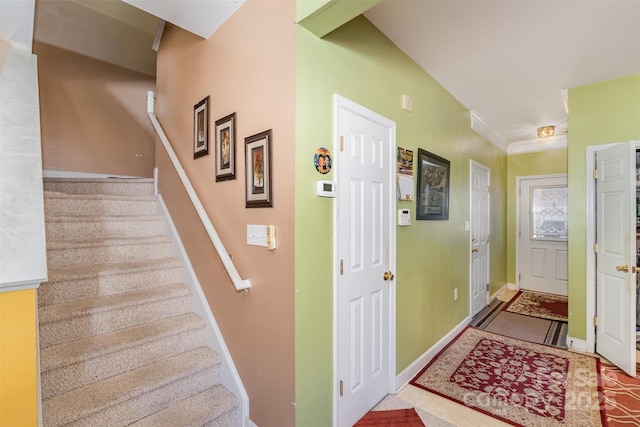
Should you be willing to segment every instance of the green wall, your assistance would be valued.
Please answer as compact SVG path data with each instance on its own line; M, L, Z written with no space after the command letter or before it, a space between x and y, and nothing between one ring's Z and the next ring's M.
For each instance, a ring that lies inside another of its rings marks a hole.
M595 145L640 140L640 74L627 77L576 88L569 90L569 134L568 157L569 203L569 336L579 339L586 339L587 320L586 315L586 199L585 195L586 181L586 147Z
M516 282L515 276L516 272L516 226L517 222L516 213L517 193L516 178L526 176L567 173L567 149L552 150L509 155L507 159L507 261L507 282L515 284Z
M296 143L295 279L296 285L296 425L324 426L332 424L333 358L333 325L332 240L333 199L319 198L314 193L316 179L333 179L333 172L326 176L319 175L313 166L313 155L318 146L333 149L333 94L339 94L397 122L397 145L417 152L419 146L451 161L450 216L449 221L416 221L414 202L397 202L397 208L411 208L412 226L397 228L397 259L396 284L397 306L397 373L402 371L469 315L469 233L464 230L464 222L469 219L470 200L469 185L469 159L475 160L491 169L491 291L495 292L506 283L506 174L507 165L506 154L481 138L471 130L469 112L433 79L396 47L363 17L359 17L320 40L299 25L297 34ZM401 111L401 97L405 94L413 98L413 113ZM453 290L458 287L461 298L453 301Z

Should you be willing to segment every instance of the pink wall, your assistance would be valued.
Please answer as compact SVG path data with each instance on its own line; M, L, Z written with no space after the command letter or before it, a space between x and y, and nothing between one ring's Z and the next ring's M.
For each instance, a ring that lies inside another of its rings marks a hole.
M236 292L188 202L161 148L156 149L160 191L166 201L249 395L251 419L259 426L294 426L294 241L293 230L294 200L295 2L267 2L250 0L208 39L204 40L172 25L166 26L158 56L156 113L203 204L242 277L251 279L253 287L247 294ZM193 160L193 106L206 96L210 96L210 126L213 131L214 121L236 111L236 180L215 182L214 133L210 135L209 155ZM244 138L272 128L273 208L245 208ZM246 224L272 224L276 226L277 250L246 245Z
M33 50L38 59L43 167L47 169L148 177L152 177L154 165L154 136L146 112L146 92L155 88L155 78L35 41Z

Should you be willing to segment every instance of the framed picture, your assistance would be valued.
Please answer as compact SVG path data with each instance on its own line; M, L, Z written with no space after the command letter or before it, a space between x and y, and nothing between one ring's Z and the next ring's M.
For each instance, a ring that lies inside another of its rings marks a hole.
M246 152L245 151L246 167L246 208L261 207L272 207L272 203L273 197L272 193L271 170L271 148L272 130L268 130L252 136L245 138Z
M208 154L208 143L209 131L208 127L209 121L209 111L208 107L209 101L209 96L208 96L194 106L194 159L201 157Z
M215 121L215 133L216 181L222 181L236 179L235 170L236 160L235 162L236 148L235 127L236 113L234 113Z
M449 214L449 198L450 162L443 158L422 149L418 149L417 186L416 195L417 193L416 220L448 220Z

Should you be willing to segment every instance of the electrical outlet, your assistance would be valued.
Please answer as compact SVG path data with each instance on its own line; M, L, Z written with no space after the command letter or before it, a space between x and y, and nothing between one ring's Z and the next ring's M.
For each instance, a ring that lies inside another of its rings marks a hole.
M457 300L458 298L458 288L455 288L454 291L454 300Z

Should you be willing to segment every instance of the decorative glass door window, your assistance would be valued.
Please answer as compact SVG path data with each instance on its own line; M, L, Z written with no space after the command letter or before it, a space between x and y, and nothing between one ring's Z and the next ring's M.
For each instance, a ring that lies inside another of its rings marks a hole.
M531 223L530 238L533 240L543 240L568 241L568 189L566 185L559 187L531 187L530 204L531 208L530 215L530 225Z

